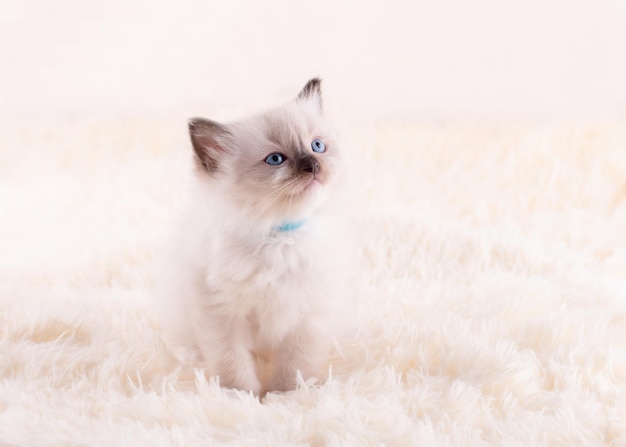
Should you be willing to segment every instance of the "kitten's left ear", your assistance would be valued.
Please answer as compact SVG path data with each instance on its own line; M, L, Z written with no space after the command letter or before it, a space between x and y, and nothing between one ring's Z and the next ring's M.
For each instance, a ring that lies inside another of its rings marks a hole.
M303 88L299 93L297 97L298 100L307 100L312 99L317 101L320 111L322 111L321 85L321 78L312 78L307 82Z
M191 118L188 123L190 136L193 148L197 158L204 170L210 173L216 172L219 168L220 162L224 153L228 152L229 142L232 135L225 126L216 122L202 118Z

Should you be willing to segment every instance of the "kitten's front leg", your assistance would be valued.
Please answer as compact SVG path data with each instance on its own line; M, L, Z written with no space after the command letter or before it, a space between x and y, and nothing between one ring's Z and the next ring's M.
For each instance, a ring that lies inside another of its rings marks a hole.
M246 319L238 316L228 317L218 313L206 317L202 323L196 330L199 347L210 374L219 375L221 386L229 388L235 388L247 391L251 391L258 397L261 393L261 385L257 375L255 361L252 353L253 339L250 327Z
M283 340L277 349L273 374L266 391L286 391L295 389L298 370L305 380L313 377L317 377L330 347L330 342L322 331L318 330L310 322L306 322Z

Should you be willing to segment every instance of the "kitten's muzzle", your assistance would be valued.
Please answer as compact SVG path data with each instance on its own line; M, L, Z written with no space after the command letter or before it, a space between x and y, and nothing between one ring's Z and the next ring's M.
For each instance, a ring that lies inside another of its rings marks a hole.
M320 164L318 160L311 156L307 155L298 159L296 163L296 166L299 171L311 173L316 174L320 171Z

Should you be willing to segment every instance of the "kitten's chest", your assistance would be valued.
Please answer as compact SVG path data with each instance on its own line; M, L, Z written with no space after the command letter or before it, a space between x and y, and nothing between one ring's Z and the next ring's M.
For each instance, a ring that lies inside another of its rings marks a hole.
M242 300L280 300L284 295L309 294L315 290L314 283L320 280L328 263L328 247L323 239L316 238L314 234L297 234L272 236L261 239L235 237L223 240L211 260L208 270L207 281L210 288L222 292L231 299L236 298Z

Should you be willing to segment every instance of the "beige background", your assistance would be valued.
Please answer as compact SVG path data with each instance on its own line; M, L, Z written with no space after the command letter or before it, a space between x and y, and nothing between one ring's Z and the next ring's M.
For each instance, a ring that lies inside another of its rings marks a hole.
M92 112L97 109L107 111L149 111L238 109L261 107L293 94L307 78L317 74L325 78L327 96L335 108L358 119L406 119L626 113L626 2L621 0L558 0L500 1L496 0L382 1L349 1L319 0L308 3L285 0L262 1L242 0L217 2L197 0L160 1L2 0L0 4L0 112L12 114Z

